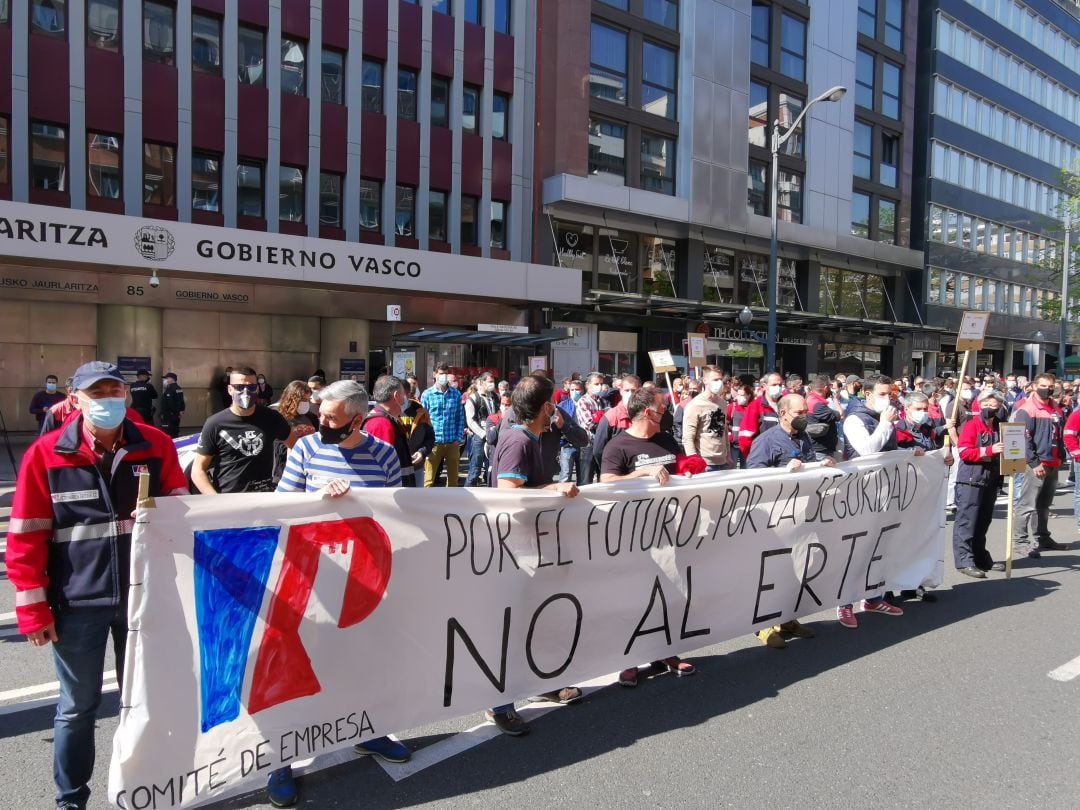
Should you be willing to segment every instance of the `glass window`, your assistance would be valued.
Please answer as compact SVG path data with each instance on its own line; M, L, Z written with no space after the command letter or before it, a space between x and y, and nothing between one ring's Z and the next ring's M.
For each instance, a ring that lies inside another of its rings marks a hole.
M802 187L803 179L801 174L780 169L778 175L777 215L779 219L800 224L802 220Z
M120 44L120 0L89 0L87 7L87 45L118 53Z
M642 16L646 19L672 29L678 29L678 4L676 0L643 0Z
M628 4L628 0L599 0L606 4L625 11L629 8Z
M500 249L506 250L506 215L507 205L505 202L492 200L491 205L490 230L490 247Z
M87 193L91 196L114 199L121 199L121 164L122 156L121 141L118 136L107 135L96 133L87 133L87 158L88 178ZM7 179L0 179L0 182L7 182Z
M429 209L428 224L430 240L443 242L447 242L447 194L443 191L429 190Z
M504 141L508 139L508 119L510 100L508 96L498 93L494 93L493 100L492 138Z
M407 186L399 185L396 188L395 211L395 232L397 236L411 237L415 236L415 188Z
M306 96L306 42L285 38L281 39L281 93L302 96Z
M779 92L778 117L782 128L786 131L802 112L804 104L804 99L785 92ZM798 129L791 135L781 148L782 154L798 157L803 157L803 125L800 121Z
M869 224L870 214L870 196L859 192L853 192L852 199L852 214L851 231L852 235L863 238L869 238L870 232Z
M591 63L589 85L589 95L625 105L627 97L627 34L593 21L591 28Z
M668 118L674 119L676 107L675 99L676 85L676 52L647 40L643 42L642 65L641 109L645 111Z
M263 202L264 198L263 189L263 170L261 164L240 162L237 169L237 214L241 216L260 218L264 216Z
M195 152L192 156L192 209L213 212L220 212L220 156L207 153Z
M482 5L480 0L464 0L464 17L466 22L482 25Z
M868 109L874 109L874 58L872 54L859 48L857 52L856 67L856 104Z
M881 161L879 165L879 183L892 187L897 187L897 173L899 157L899 137L882 132L881 147Z
M756 3L752 5L751 36L751 61L761 66L768 67L770 63L770 7Z
M31 7L30 20L31 32L59 38L66 38L66 28L65 5L64 0L33 0Z
M882 80L882 93L881 110L882 114L895 119L900 119L901 70L901 68L887 61L883 63Z
M361 103L363 111L378 113L383 113L383 64L372 60L364 59L362 63L362 94Z
M461 222L460 233L462 245L478 245L478 219L479 199L473 196L461 195Z
M897 206L895 201L880 199L878 203L877 241L890 244L896 244L897 228L896 220Z
M511 18L511 0L493 0L494 4L494 26L497 33L510 34Z
M143 54L145 59L168 65L174 64L175 46L175 31L174 10L172 6L150 0L143 0Z
M10 184L9 163L9 150L8 123L9 119L5 116L0 116L0 184Z
M449 127L450 83L448 79L438 76L432 76L431 83L431 126Z
M320 172L320 186L319 219L320 225L335 228L342 228L342 178L341 174Z
M152 143L144 143L143 168L143 203L172 207L176 204L175 147Z
M898 51L903 50L903 0L885 0L885 14L884 41L886 45ZM989 73L988 66L983 72Z
M432 8L434 12L448 15L452 15L452 11L451 0L432 0Z
M399 67L398 74L398 119L417 121L417 97L418 79L417 72L413 70Z
M625 185L626 129L624 125L598 119L590 118L589 123L588 168L589 176L614 185Z
M858 32L868 37L872 38L876 38L876 28L877 0L858 0Z
M806 29L806 24L800 19L787 14L782 14L781 23L781 39L780 72L799 81L805 81Z
M936 304L940 303L941 296L943 291L942 284L942 274L932 269L928 271L928 288L927 303Z
M382 228L381 216L382 210L382 184L378 181L361 179L359 183L360 199L360 229L372 232L380 232Z
M766 189L767 167L765 163L756 161L750 161L748 169L748 206L754 214L764 215L768 214L767 206Z
M194 71L221 76L221 19L203 14L192 14L192 63Z
M769 109L768 111L769 89L766 85L751 80L749 94L749 108L748 139L750 145L768 149Z
M9 22L10 18L10 13L9 0L0 0L0 24L5 24Z
M240 83L255 86L264 86L265 82L264 70L265 48L264 31L246 26L240 26L238 30L238 75Z
M281 166L279 180L279 220L300 223L304 222L305 210L304 178L303 169L297 167Z
M643 189L670 195L675 193L675 140L647 132L642 132L641 141L641 171L640 184Z
M324 48L321 52L322 67L321 80L321 98L324 103L339 104L344 104L344 92L345 56L342 52Z
M463 132L471 134L479 134L480 116L480 88L466 84L463 89L462 124Z
M857 119L854 124L854 143L853 174L857 177L868 180L872 179L872 149L873 127Z

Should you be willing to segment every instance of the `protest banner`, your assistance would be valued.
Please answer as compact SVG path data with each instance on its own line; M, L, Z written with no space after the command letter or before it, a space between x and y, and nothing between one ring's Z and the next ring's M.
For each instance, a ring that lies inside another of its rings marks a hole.
M811 464L801 471L759 470L710 473L661 486L642 480L584 487L576 499L545 491L372 489L329 500L314 494L242 494L213 497L164 497L137 512L133 549L129 647L110 777L110 799L125 810L192 806L248 783L255 789L272 768L390 733L461 715L750 633L756 629L884 592L940 583L943 571L945 473L940 453L921 456L896 451L827 468Z

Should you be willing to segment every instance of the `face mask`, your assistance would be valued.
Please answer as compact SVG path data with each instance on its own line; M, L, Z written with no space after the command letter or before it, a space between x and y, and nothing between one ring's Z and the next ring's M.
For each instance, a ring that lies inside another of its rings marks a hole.
M840 396L841 400L846 402L850 399L851 395L845 390L840 392Z
M589 387L589 393L593 396L599 396L603 391L603 385L593 385Z
M444 374L440 374L436 376L436 382L438 386L442 387L446 387L448 384L448 375Z
M510 412L511 410L512 412L512 405L502 405L500 408L501 413L505 414Z
M799 432L805 431L808 423L807 417L802 415L792 418L790 424L794 431Z
M1006 382L1009 389L1016 389L1017 385L1016 381L1014 380L1010 380Z
M309 413L310 409L310 402L306 401L301 401L297 407L297 413L300 415L305 415Z
M320 424L319 429L320 440L325 444L336 445L347 439L351 435L353 427L353 423L351 420L346 426L335 428L326 425Z
M232 394L232 402L238 407L245 410L251 407L252 403L252 394L245 390L238 394Z
M928 411L911 411L908 415L908 421L915 425L922 425L926 423L929 417Z
M709 383L709 389L711 394L719 394L723 389L723 383L722 379L717 381L713 381Z
M264 378L258 378L257 382L258 382L259 385L265 385L265 381L266 382Z
M115 398L104 398L90 400L89 410L86 415L93 426L104 429L112 429L118 427L124 420L126 413L126 399L122 397Z
M1053 392L1051 388L1040 387L1035 390L1037 394L1041 399L1045 401L1050 399Z
M57 387L57 383L48 382L45 387L48 393L52 393L56 391Z
M983 421L989 422L996 419L998 414L998 407L996 404L991 407L986 407L981 410Z
M583 392L579 390L573 390L570 394L572 401L576 402L580 400Z
M163 386L167 386L170 384L170 380L167 378L163 378L161 382Z
M449 383L449 384L451 388L457 390L459 386L459 384L457 380L455 380Z
M890 406L891 402L888 397L875 397L873 407L876 412L881 413Z
M774 400L778 400L781 396L783 389L781 385L773 385L768 388L768 394L769 398Z
M747 405L748 398L744 395L739 395L736 399L738 405L743 406Z
M961 392L961 398L966 401L971 401L973 397L973 390L968 389Z
M496 388L496 384L491 382L486 384L485 389L488 393L494 392Z

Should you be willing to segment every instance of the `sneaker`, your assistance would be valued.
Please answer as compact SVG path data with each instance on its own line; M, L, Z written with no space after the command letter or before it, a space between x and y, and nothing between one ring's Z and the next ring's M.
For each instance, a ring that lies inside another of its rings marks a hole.
M840 624L845 628L854 629L858 627L858 623L851 605L837 606L837 618Z
M1026 553L1026 557L1030 559L1038 559L1042 557L1038 549L1034 548L1030 548Z
M576 687L568 687L558 690L544 693L528 698L529 702L551 702L566 705L580 701L583 697L582 691Z
M759 631L754 635L766 646L773 649L783 649L787 647L787 641L782 637L780 626L774 626Z
M362 756L372 755L386 762L395 763L405 763L411 758L411 753L408 748L399 742L392 740L388 737L380 737L354 746L355 753Z
M917 591L918 598L922 601L928 603L935 603L939 600L935 594L920 587Z
M1066 546L1053 540L1053 539L1048 538L1038 543L1037 548L1041 551L1051 551L1064 550Z
M970 566L968 567L957 568L958 572L967 576L978 579L986 579L986 573L981 569Z
M273 771L268 775L267 792L270 803L276 807L290 807L296 803L298 794L291 767L284 767Z
M505 712L495 713L489 710L485 712L485 717L494 724L501 732L510 736L523 736L529 734L529 728L527 724L513 708Z
M622 686L629 688L637 687L638 683L639 672L637 667L631 667L620 672L618 679L618 683Z
M58 802L56 806L57 810L85 810L85 804L79 802L74 800L67 800Z
M1006 566L1004 562L994 562L989 569L992 571L999 572L1003 572L1006 570Z
M779 627L780 631L791 635L797 638L807 639L816 637L816 632L813 628L803 625L797 620L793 620L783 623Z
M674 673L678 677L693 675L696 671L696 666L677 657L670 657L659 662L654 662L654 666L658 667L661 672L665 671Z
M902 609L889 603L883 599L876 599L874 600L863 600L861 607L864 612L872 612L892 616L900 616L904 614Z

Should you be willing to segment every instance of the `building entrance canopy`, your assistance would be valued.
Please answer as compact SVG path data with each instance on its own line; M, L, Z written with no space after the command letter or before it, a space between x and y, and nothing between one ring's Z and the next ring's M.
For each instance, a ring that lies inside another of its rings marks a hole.
M538 334L521 334L467 330L437 329L417 329L406 333L399 333L392 336L396 345L409 342L445 344L471 344L510 347L545 347L553 342L565 339L571 335L566 329L547 329Z

